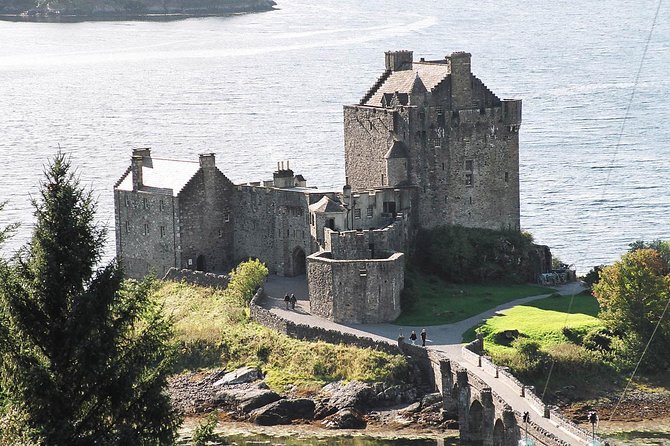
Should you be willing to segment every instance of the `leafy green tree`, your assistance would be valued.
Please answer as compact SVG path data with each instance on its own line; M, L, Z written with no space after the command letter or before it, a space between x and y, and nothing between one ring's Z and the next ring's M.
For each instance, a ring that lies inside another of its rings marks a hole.
M268 269L262 262L257 259L251 259L241 263L230 273L230 279L227 290L234 295L240 302L247 303L251 300L255 292L263 283L268 274Z
M623 340L631 359L638 359L648 341L653 339L642 363L650 369L667 367L670 362L670 315L666 315L660 323L658 330L652 339L652 335L670 298L670 278L667 274L668 262L661 257L659 251L649 248L638 248L623 255L619 261L602 269L599 282L593 285L593 294L598 300L601 310L600 317L611 331Z
M30 432L35 443L47 445L160 445L173 443L180 420L165 391L166 381L172 361L172 325L162 314L162 308L150 299L151 282L124 281L120 267L114 262L96 270L105 238L105 230L94 223L96 204L90 192L85 190L71 171L70 161L60 152L45 170L46 180L41 184L39 199L34 201L36 224L31 242L14 260L0 260L0 374L2 390L6 396L5 412L23 414L22 433Z

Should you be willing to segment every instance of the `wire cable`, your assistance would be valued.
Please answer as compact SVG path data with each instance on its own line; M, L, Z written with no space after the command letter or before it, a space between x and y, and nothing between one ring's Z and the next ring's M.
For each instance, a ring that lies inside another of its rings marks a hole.
M641 355L635 367L633 372L630 377L614 409L611 413L608 421L611 422L615 414L624 398L627 391L649 347L665 315L670 304L670 297L666 303L665 307Z

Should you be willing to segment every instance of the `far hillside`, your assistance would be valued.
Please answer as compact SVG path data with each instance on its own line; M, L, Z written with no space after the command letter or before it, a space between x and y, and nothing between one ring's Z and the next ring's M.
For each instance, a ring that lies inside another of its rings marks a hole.
M29 19L49 18L54 19L76 17L98 19L107 19L161 15L194 16L220 15L271 10L276 3L272 0L8 0L0 3L0 14L20 16Z

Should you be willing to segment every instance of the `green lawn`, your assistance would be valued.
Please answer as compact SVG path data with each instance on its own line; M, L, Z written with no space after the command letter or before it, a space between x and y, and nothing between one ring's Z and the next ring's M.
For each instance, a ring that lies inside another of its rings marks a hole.
M597 317L599 307L595 298L589 295L580 294L575 296L553 296L522 305L503 311L501 316L496 316L489 319L482 325L477 328L477 332L484 334L486 349L491 353L500 352L510 349L506 342L502 341L499 334L509 330L518 330L520 334L540 343L541 348L545 348L570 341L565 335L563 328L568 327L572 333L583 335L594 328L603 325ZM472 340L476 336L474 328L464 334L464 341Z
M534 295L549 294L555 290L549 288L530 285L490 285L468 284L451 284L443 281L437 277L420 273L407 271L408 287L406 291L406 296L403 301L403 312L395 322L399 325L415 325L424 326L437 325L457 322L486 311L504 303L520 298Z

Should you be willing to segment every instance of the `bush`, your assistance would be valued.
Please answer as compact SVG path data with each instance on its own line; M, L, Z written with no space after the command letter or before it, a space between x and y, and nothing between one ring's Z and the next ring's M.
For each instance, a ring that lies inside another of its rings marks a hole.
M592 330L585 335L583 339L582 345L587 349L593 351L604 351L608 352L611 351L612 345L612 337L611 333L607 330L603 328L597 328Z
M599 282L600 278L600 273L604 266L605 265L597 265L592 268L582 279L585 284L589 289Z
M216 440L218 436L214 432L218 422L218 412L215 410L208 415L195 429L192 439L192 446L206 446L210 442Z
M436 274L448 281L458 283L472 282L476 283L489 282L509 282L518 283L525 282L528 277L532 276L530 256L533 247L531 234L514 231L498 231L454 225L437 227L429 230L423 229L417 234L416 251L422 254L415 259L422 270Z

